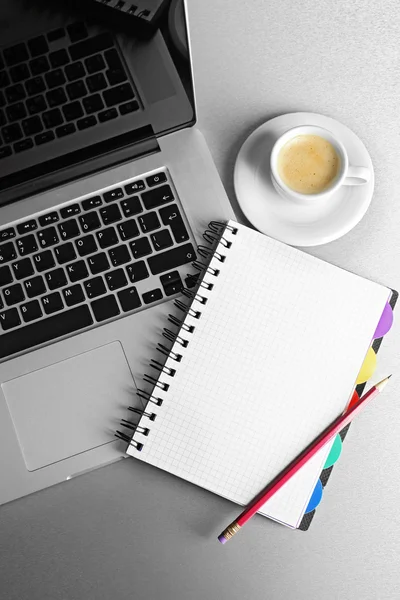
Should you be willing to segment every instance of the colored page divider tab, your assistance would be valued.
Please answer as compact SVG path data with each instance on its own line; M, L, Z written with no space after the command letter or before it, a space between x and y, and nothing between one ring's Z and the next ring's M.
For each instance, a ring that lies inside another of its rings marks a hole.
M318 481L315 487L305 511L305 514L311 512L318 506L321 501L323 493L323 487L321 482L319 478Z
M335 438L328 456L324 465L323 469L325 469L329 468L334 465L339 458L340 455L342 450L342 441L340 435L338 434Z
M376 362L377 364L376 355L372 347L368 350L364 362L358 375L356 383L358 384L365 383L369 379L370 379L374 372L376 368Z
M384 309L380 320L374 334L373 339L378 339L384 336L391 329L393 322L393 311L389 303L387 303Z

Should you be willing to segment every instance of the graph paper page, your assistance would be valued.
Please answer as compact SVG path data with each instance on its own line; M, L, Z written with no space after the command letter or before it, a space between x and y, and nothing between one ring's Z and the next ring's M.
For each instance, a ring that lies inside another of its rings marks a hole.
M158 414L154 423L142 418L141 424L151 429L148 436L137 434L133 437L144 445L140 453L131 445L129 454L245 506L344 409L354 388L356 378L389 295L388 289L338 268L231 221L229 225L238 229L236 235L226 228L224 238L233 243L229 249L220 244L217 250L227 257L222 264L215 255L209 266L220 271L218 278L206 273L203 280L213 284L213 290L200 289L199 293L208 298L205 306L196 301L191 306L202 313L199 319L187 315L185 322L195 327L194 333L180 332L189 343L186 349L176 342L172 350L182 355L181 363L169 358L165 364L177 371L173 378L162 373L160 380L170 385L167 392L157 388L155 395L164 399L161 407L150 406ZM326 458L329 447L317 455L263 507L262 513L294 528L299 523Z

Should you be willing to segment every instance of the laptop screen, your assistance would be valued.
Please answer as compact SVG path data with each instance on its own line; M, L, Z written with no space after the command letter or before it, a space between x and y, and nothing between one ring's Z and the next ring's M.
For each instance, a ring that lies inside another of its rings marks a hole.
M5 204L127 160L135 159L157 150L157 138L195 123L195 105L185 6L184 0L57 0L1 0L0 8L0 204Z

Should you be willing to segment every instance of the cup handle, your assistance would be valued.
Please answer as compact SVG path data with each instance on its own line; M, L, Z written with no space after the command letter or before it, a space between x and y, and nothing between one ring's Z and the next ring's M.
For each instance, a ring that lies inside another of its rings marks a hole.
M362 185L368 182L370 179L371 174L369 169L365 167L362 167L349 165L343 184L346 185L353 186L358 185Z

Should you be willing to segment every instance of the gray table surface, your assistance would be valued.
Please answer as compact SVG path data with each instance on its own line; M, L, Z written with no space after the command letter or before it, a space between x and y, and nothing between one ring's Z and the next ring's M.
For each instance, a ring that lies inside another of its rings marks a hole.
M396 376L384 396L367 410L352 428L309 533L295 532L257 516L226 548L215 542L215 534L237 514L237 506L137 461L128 459L10 504L0 509L0 598L6 600L58 600L107 599L168 600L239 599L264 600L337 599L390 600L400 597L399 555L400 551L400 493L399 488L400 378ZM370 209L361 223L342 240L311 250L315 255L393 287L400 287L400 12L397 0L376 3L372 0L302 0L189 0L201 128L207 139L224 182L233 202L232 168L239 147L250 132L268 118L290 111L315 111L337 118L354 130L364 140L376 168L376 192ZM396 324L379 355L378 377L393 371L398 376L400 341Z

